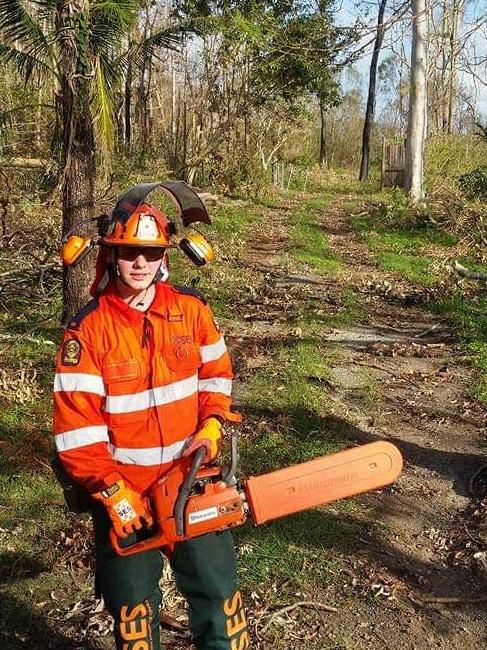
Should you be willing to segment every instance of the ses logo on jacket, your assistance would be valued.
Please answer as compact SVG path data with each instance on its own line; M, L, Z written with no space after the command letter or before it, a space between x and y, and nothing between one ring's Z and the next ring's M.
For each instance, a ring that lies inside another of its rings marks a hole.
M75 366L79 363L81 355L81 346L78 340L73 338L71 338L66 340L63 344L61 352L61 364L68 366Z

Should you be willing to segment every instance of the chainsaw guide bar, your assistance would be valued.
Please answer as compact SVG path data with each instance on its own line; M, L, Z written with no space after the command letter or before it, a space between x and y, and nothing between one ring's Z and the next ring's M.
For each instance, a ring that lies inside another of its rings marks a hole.
M337 500L380 488L394 481L399 475L402 469L402 457L398 449L391 442L379 441L309 461L257 477L251 477L245 481L245 490L254 521L256 525Z

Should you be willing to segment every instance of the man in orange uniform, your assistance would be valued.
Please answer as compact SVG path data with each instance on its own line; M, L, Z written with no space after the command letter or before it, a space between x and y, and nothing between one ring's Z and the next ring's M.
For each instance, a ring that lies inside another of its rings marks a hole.
M97 270L109 280L105 289L69 322L58 354L54 389L54 431L57 453L67 473L90 492L93 499L97 578L106 604L114 618L117 650L160 649L158 614L161 598L158 584L164 560L158 550L125 557L117 556L109 543L110 526L123 539L153 521L146 496L152 485L180 459L204 445L207 461L216 457L219 449L222 421L239 419L230 411L232 371L224 340L203 297L195 290L173 286L163 281L167 279L166 252L170 236L167 218L153 206L141 204L126 221L115 220L103 235ZM250 646L240 594L237 590L235 552L229 532L206 535L180 543L167 552L178 587L188 601L190 626L197 650L242 650Z

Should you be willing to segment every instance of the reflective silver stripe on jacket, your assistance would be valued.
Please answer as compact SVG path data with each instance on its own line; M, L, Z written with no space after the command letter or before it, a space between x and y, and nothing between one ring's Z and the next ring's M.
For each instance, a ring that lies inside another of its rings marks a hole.
M232 389L232 380L227 378L219 377L214 377L209 379L200 379L198 382L198 391L201 392L205 391L206 392L221 393L230 397Z
M99 375L84 373L56 373L54 380L54 392L85 392L97 394L102 396L106 394L103 378Z
M105 412L112 414L121 414L143 410L148 408L173 402L186 398L196 393L198 388L198 378L196 374L188 378L166 385L157 387L136 393L116 396L107 396L105 404Z
M214 361L220 358L227 350L223 336L216 342L208 345L204 345L200 347L200 352L202 359L203 363Z
M82 447L100 442L109 442L108 429L106 425L97 425L95 426L89 426L76 429L57 434L54 437L56 449L59 452L64 452L73 449Z
M170 462L181 457L184 448L189 438L189 437L184 440L176 442L170 445L163 447L137 448L125 448L115 447L111 444L107 445L114 459L118 462L126 464L145 466L158 465Z

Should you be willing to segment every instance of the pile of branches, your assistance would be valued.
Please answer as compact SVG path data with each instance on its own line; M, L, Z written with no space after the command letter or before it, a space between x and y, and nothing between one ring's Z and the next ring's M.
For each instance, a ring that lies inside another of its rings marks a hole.
M0 240L0 309L7 311L17 311L25 306L30 312L45 313L45 306L60 293L62 282L62 265L58 256L59 239L53 223L34 223L34 217L28 218L24 215L20 215L13 232L6 232Z

